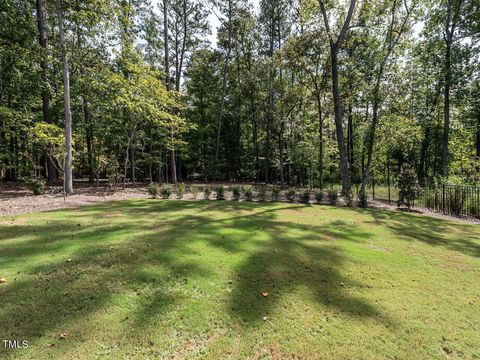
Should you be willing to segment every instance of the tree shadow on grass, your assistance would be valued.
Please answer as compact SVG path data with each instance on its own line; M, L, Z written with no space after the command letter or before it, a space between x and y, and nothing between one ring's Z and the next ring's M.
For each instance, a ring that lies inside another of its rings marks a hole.
M100 309L108 310L114 297L120 295L135 297L145 295L135 309L129 311L131 333L148 326L156 315L164 313L180 301L191 301L188 294L172 290L182 286L178 283L191 278L211 279L212 271L201 258L209 253L196 253L195 244L202 244L207 252L209 247L222 253L244 258L240 263L226 270L234 277L228 303L228 310L232 316L250 325L259 321L264 314L272 311L282 296L300 286L308 286L316 302L327 307L335 308L352 316L373 317L386 322L390 320L374 306L361 299L350 296L342 287L362 287L362 284L343 277L340 269L344 260L343 254L327 236L336 223L313 226L285 221L279 218L279 211L306 207L305 205L265 204L188 201L160 201L141 200L98 205L52 212L70 214L70 216L50 219L48 223L22 224L13 226L0 225L0 244L0 265L5 269L19 269L18 280L10 279L9 284L0 288L0 303L5 305L0 311L0 338L25 338L33 341L52 331L64 331L70 323L84 320ZM359 241L369 235L357 229L341 234L339 240ZM271 294L265 300L260 293L266 289ZM209 211L215 211L215 217L210 216ZM152 274L144 269L154 269Z
M345 261L345 257L338 243L345 241L362 242L372 234L355 228L347 232L335 232L332 237L332 227L338 227L341 221L335 221L319 226L312 226L270 219L258 219L272 234L271 239L263 243L258 250L248 255L241 265L235 269L235 283L229 305L233 317L250 326L262 320L263 316L270 315L284 295L295 291L300 287L307 288L315 302L328 309L334 309L353 317L370 318L392 325L392 321L375 306L367 301L349 294L349 288L368 288L364 284L342 275L341 269ZM262 294L268 292L267 298Z
M400 239L408 241L420 241L429 245L455 251L469 256L480 257L480 237L477 224L466 224L427 216L389 210L364 209L358 208L354 211L371 216L374 224L388 228L397 235Z

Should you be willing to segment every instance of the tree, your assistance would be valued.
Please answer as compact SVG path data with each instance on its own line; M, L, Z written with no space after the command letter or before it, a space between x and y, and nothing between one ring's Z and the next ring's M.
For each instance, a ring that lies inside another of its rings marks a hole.
M64 18L62 4L62 0L56 0L56 4L59 27L59 37L61 52L63 67L64 96L65 130L65 148L64 171L64 191L67 193L73 193L72 161L72 119L70 105L70 81L69 77L70 75L66 49L64 29Z
M336 130L337 141L340 160L340 167L342 182L342 192L346 194L350 193L351 188L347 157L344 139L342 105L339 87L339 81L338 58L339 51L348 29L355 9L356 0L350 0L348 10L337 37L333 34L330 24L329 19L324 0L319 0L320 7L324 21L324 25L328 36L330 47L332 86L332 92L334 104L334 111Z
M373 149L375 141L375 134L378 122L378 112L381 101L380 96L380 88L386 65L392 53L400 40L401 36L406 30L409 18L416 5L415 0L409 6L406 1L402 4L399 0L395 0L391 1L390 20L385 34L385 38L379 58L379 67L374 71L375 75L375 83L372 96L372 122L367 141L367 162L361 185L360 193L363 198L369 178L372 164L373 153ZM404 12L400 20L397 20L400 6L404 6Z
M451 54L455 33L459 19L463 2L463 0L447 0L447 5L445 21L445 31L444 35L445 47L444 74L444 117L442 151L442 157L441 172L443 176L448 176L448 164L449 152L448 148L449 140L450 118L450 103L451 73Z

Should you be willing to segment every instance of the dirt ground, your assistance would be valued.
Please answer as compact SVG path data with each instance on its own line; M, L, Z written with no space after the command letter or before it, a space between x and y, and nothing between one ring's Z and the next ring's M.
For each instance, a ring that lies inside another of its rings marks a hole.
M114 191L102 186L97 187L86 184L75 184L75 193L64 198L61 187L48 187L44 195L35 196L23 186L15 184L2 184L0 187L0 216L28 213L38 211L46 211L65 208L77 207L83 205L105 202L137 198L148 198L146 186L131 187Z
M47 187L45 194L36 196L23 186L15 183L0 183L0 216L16 215L38 211L46 211L67 208L72 208L84 205L121 200L149 198L146 184L141 184L134 187L130 186L124 190L120 188L116 190L112 190L105 186L93 186L87 183L75 183L74 187L75 191L72 195L64 196L61 186L57 186ZM426 209L415 209L414 212L437 218L453 220L472 223L480 223L478 220L463 219L432 212ZM368 206L384 210L401 211L395 205L375 200L370 200ZM183 199L192 199L195 197L191 194L185 194ZM196 199L203 199L202 195L198 194ZM226 199L231 198L227 193ZM226 186L232 185L230 184L223 184Z

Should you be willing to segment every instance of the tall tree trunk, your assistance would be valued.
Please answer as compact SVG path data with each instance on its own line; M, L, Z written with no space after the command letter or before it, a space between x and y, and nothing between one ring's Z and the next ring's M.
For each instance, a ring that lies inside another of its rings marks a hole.
M320 91L318 89L317 92L316 96L317 104L317 109L319 124L319 135L318 133L319 139L319 181L320 189L323 189L324 185L324 157L323 130L323 126L322 107Z
M449 151L448 147L449 143L450 113L450 96L451 74L451 49L455 27L455 24L452 24L452 0L448 0L447 7L447 13L445 25L445 37L446 49L444 63L444 117L443 132L442 145L441 168L441 176L448 176L448 165Z
M134 187L135 183L135 156L134 147L132 147L130 148L131 156L131 178L132 184Z
M280 180L281 188L283 189L285 184L284 177L284 141L282 137L280 136L279 142L279 146L280 166Z
M186 48L187 32L188 28L187 27L187 0L183 0L182 5L183 28L183 36L181 49L180 53L180 57L177 68L176 75L176 92L180 91L180 87L181 77Z
M275 17L273 13L273 5L272 10L270 27L269 42L269 55L270 59L269 72L269 81L268 86L269 86L268 109L267 115L266 142L265 171L265 183L270 183L270 138L272 129L272 125L274 121L274 87L273 85L275 74L273 66L274 41L275 35Z
M41 59L40 66L42 70L42 102L43 120L48 123L50 123L50 112L48 84L47 69L48 69L47 50L46 18L45 10L46 4L46 0L36 0L37 20L38 29L39 33L39 44L42 50L42 54Z
M50 110L50 97L48 87L48 75L47 73L48 69L47 46L46 19L46 0L36 0L37 23L39 34L39 44L42 50L40 65L42 72L42 91L41 95L42 99L42 107L43 121L47 123L51 123ZM57 169L47 149L45 154L46 162L46 173L48 181L53 181L57 179Z
M163 10L164 32L164 63L165 79L165 83L167 91L170 91L170 81L169 58L169 50L168 27L168 0L163 0ZM172 143L172 148L170 151L171 173L171 179L173 184L177 184L175 151L173 147L174 138L173 123L172 125L170 135Z
M94 178L93 153L93 134L92 127L88 105L86 99L82 96L82 102L84 115L86 135L87 157L88 164L89 178L89 182L93 184Z
M430 143L430 124L426 123L424 133L424 138L423 138L420 152L420 156L418 174L419 181L421 185L424 185L426 176L427 176L427 155Z
M350 170L351 175L353 179L355 178L354 157L354 152L353 129L353 119L352 98L351 94L352 90L352 84L349 85L350 91L350 97L348 106L347 127L347 143L348 155L348 159Z
M342 105L339 87L338 60L338 54L339 50L350 24L353 14L355 8L356 0L350 0L349 8L339 34L335 39L334 39L330 29L329 18L325 6L324 0L319 0L319 2L326 30L329 37L332 75L332 92L334 103L334 113L336 132L337 142L340 160L340 170L342 181L342 193L349 194L351 190L350 179L343 130L342 109Z
M222 91L221 95L219 112L217 124L217 132L215 149L214 166L213 180L215 181L217 177L218 165L221 134L222 125L226 91L228 70L231 52L232 30L232 0L229 0L228 20L228 32L227 49L224 66L222 80Z
M127 147L125 151L124 168L123 180L122 185L123 190L125 190L126 186L127 177L129 160L130 147L130 143L131 139L129 137Z
M259 166L259 154L258 137L257 122L256 109L254 96L254 92L252 91L251 90L250 99L252 116L251 114L252 126L252 140L254 145L255 153L255 165L256 181L258 184L259 180L260 173Z
M375 86L374 90L372 108L372 124L369 132L368 132L366 153L367 160L363 175L361 186L359 193L361 194L365 194L366 188L369 178L372 164L373 160L373 151L375 140L376 128L378 124L378 109L380 100L379 95L380 85L383 74L384 67L386 62L386 57L381 64L378 72Z
M386 65L393 50L398 43L403 32L404 32L408 19L414 8L415 4L406 9L406 13L403 19L399 30L395 30L395 13L398 2L394 0L391 11L391 21L386 36L385 41L383 46L384 54L377 73L376 74L376 80L373 92L372 113L372 124L368 136L367 143L368 141L367 150L367 163L364 171L360 190L360 194L365 194L366 187L368 183L373 160L373 150L375 141L376 129L378 122L378 112L380 105L380 87Z
M170 150L171 168L171 181L175 186L177 183L176 162L175 150L172 148L171 152ZM172 128L171 135L171 140L173 144L174 138L173 129Z
M168 0L163 0L163 5L164 39L164 61L165 81L165 85L168 91L170 90L170 85L169 62L169 49L168 26Z
M351 188L347 157L346 153L343 129L342 110L341 98L339 88L338 61L338 53L339 49L337 44L331 44L331 51L332 83L332 89L334 104L334 114L337 139L337 144L339 152L340 162L340 169L342 184L342 193L346 194L350 193Z
M70 104L70 92L69 69L66 51L64 28L64 19L62 5L62 0L56 0L57 14L58 15L60 43L63 66L64 94L65 129L65 149L66 147L64 170L64 191L67 193L73 193L72 163L72 122Z
M476 142L476 153L477 157L480 157L480 108L477 113L477 125Z

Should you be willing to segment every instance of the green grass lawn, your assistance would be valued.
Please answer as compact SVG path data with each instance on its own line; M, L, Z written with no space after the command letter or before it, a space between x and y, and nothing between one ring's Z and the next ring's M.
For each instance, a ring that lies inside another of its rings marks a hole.
M0 219L0 278L6 277L7 283L0 283L0 339L28 339L29 349L6 350L0 347L0 358L30 359L59 358L69 359L204 358L214 359L237 358L409 359L480 358L480 227L401 212L276 203L270 204L200 201L135 200Z

